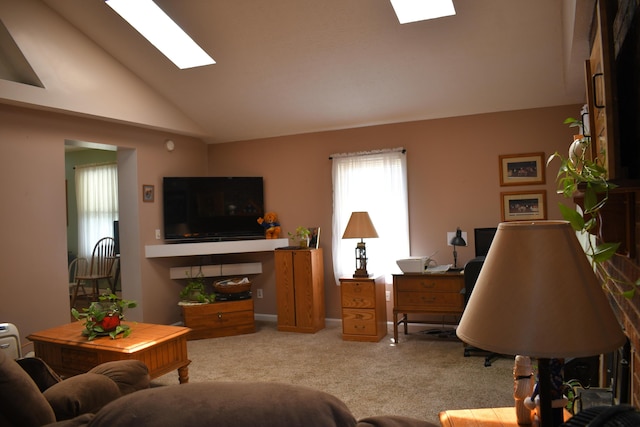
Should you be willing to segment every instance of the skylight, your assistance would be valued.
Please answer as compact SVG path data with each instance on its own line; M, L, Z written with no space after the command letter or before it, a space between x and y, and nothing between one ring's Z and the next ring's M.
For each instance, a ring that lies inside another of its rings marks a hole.
M214 64L216 63L206 52L151 0L106 0L106 3L178 67L182 69Z
M453 0L390 0L399 21L402 24L454 15L456 14L455 9L453 4Z

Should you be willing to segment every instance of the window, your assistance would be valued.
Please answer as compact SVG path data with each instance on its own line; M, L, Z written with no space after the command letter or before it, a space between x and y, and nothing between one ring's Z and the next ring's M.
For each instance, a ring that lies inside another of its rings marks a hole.
M333 260L336 283L340 277L351 277L356 268L355 261L355 249L357 242L353 239L341 239L352 212L357 211L368 211L379 237L375 239L365 239L368 259L367 270L376 276L389 275L397 268L395 263L397 259L406 258L409 254L408 199L407 186L406 155L404 149L393 149L371 152L333 155L332 177L333 181L333 227L332 234Z
M101 238L109 236L113 237L113 221L118 220L118 197L117 164L112 163L108 164L76 166L75 178L78 215L78 256L90 258L95 243Z

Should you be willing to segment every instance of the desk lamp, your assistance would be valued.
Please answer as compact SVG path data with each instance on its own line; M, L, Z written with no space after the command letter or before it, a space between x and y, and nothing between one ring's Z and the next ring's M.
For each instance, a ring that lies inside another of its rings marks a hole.
M625 341L625 336L612 310L601 284L595 274L569 223L564 221L523 222L500 223L498 229L458 327L457 334L462 341L472 346L501 354L525 355L538 358L538 386L540 398L540 421L542 427L558 426L562 422L562 409L552 410L550 367L550 359L599 355L619 348Z
M356 270L353 275L354 278L365 277L369 277L367 270L367 261L365 244L363 238L377 238L378 236L369 216L368 212L352 212L352 213L342 238L344 239L351 238L361 238L360 242L358 242L355 250L356 262Z
M453 269L456 270L457 268L457 255L456 246L466 246L467 244L463 237L462 238L462 233L461 228L457 227L455 236L451 239L449 243L454 246L453 247L454 265Z

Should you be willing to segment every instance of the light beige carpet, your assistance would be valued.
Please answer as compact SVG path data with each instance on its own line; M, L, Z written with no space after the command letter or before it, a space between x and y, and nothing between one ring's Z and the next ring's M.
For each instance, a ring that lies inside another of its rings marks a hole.
M400 335L400 344L392 345L392 332L379 343L346 342L341 339L341 327L338 323L315 334L279 332L275 323L258 321L256 334L192 341L187 342L189 357L192 361L189 372L191 382L220 381L258 381L281 382L308 386L333 394L345 402L356 418L387 414L408 416L438 423L438 413L448 409L513 406L513 358L499 358L489 367L484 367L484 356L463 357L463 345L460 341L427 336L420 334ZM153 380L154 385L165 385L178 383L176 372Z

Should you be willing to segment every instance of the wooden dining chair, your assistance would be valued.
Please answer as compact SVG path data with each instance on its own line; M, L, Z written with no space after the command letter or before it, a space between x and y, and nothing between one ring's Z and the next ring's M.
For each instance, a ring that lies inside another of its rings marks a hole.
M89 271L88 264L89 266L88 260L83 257L77 257L72 260L69 264L68 268L68 272L69 282L68 287L69 297L71 298L77 285L76 279L78 275L79 276L87 275ZM83 297L89 297L84 286L84 283L81 283L78 291L82 291Z
M110 289L113 289L113 267L116 259L115 250L115 240L111 237L104 237L99 240L94 247L89 264L88 273L76 275L75 281L75 285L71 302L71 307L74 307L78 292L78 290L82 287L84 291L84 285L90 283L92 287L92 297L98 298L99 292L99 287L100 281L107 281Z

